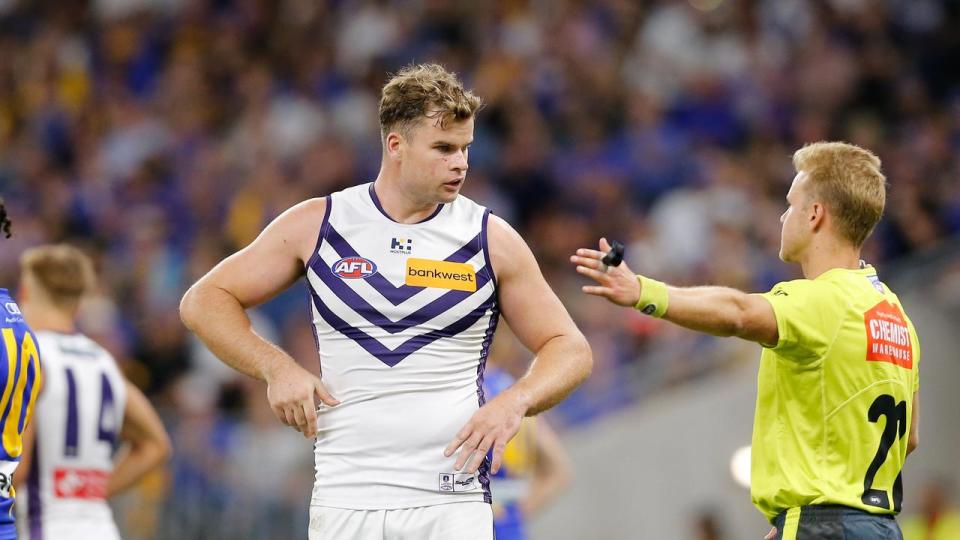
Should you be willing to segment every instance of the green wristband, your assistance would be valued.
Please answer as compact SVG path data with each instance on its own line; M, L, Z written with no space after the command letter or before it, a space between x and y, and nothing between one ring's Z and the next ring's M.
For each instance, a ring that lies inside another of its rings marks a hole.
M634 307L643 313L657 318L661 318L666 314L668 307L668 288L665 283L638 275L637 279L640 284L641 290L640 298Z

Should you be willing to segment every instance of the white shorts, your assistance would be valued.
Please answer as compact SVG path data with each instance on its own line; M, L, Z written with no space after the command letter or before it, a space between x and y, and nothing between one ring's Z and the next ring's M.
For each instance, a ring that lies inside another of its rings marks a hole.
M117 527L112 521L79 519L74 521L63 519L57 520L43 520L41 531L42 538L74 540L121 540ZM24 540L35 540L27 520L17 524L21 531L20 538Z
M494 540L492 506L484 502L457 502L431 506L389 510L355 510L316 506L310 506L309 540Z

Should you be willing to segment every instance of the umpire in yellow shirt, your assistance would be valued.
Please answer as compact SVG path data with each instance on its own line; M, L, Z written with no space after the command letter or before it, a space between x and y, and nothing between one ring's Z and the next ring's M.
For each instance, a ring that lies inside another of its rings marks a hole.
M804 278L778 284L767 294L750 294L724 287L677 288L632 272L625 264L607 267L602 259L611 246L602 238L598 250L580 249L571 258L578 272L598 282L582 288L584 292L697 331L755 341L762 344L752 450L752 500L774 525L767 538L781 540L902 540L894 515L900 511L902 499L901 472L906 456L917 447L919 344L915 330L896 295L878 278L876 270L860 260L860 248L881 217L884 208L886 183L878 158L868 150L842 142L820 142L805 146L792 156L797 173L786 198L788 206L783 214L780 256L783 261L800 264Z

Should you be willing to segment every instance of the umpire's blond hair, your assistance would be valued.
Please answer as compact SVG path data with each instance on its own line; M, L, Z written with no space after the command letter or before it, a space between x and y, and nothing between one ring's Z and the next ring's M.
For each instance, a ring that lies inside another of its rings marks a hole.
M793 162L796 171L807 175L811 195L827 206L836 223L836 232L855 246L860 247L871 233L883 214L886 192L886 180L881 170L881 160L868 150L852 144L841 142L816 142L805 146L794 153Z

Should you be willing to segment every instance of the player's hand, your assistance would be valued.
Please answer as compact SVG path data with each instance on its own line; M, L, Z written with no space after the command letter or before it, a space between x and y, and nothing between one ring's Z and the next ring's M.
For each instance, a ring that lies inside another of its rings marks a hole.
M773 527L767 534L764 538L764 540L773 540L777 537L778 529L775 527Z
M493 449L491 474L499 471L505 446L515 436L519 429L526 410L508 389L487 403L474 413L471 418L457 434L453 440L445 449L444 454L448 458L460 449L459 455L455 463L455 469L472 474L476 472L491 449Z
M582 291L588 294L603 297L616 304L629 307L635 306L640 297L640 284L634 272L623 262L615 267L608 267L602 263L602 258L612 248L604 237L599 240L599 250L581 248L577 250L576 255L570 256L570 261L576 265L577 272L591 278L596 281L597 285L582 286Z
M320 379L292 361L285 361L277 364L267 375L267 397L273 411L281 423L295 428L307 438L315 438L317 433L317 416L314 396L318 397L325 405L334 406L340 403L326 389Z

